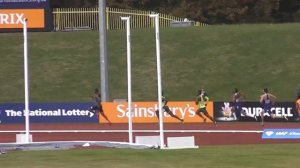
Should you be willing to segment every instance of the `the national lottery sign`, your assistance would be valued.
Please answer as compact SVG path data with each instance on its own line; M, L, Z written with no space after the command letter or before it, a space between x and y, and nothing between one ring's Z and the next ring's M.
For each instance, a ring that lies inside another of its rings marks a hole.
M92 122L97 123L98 119L96 115L88 110L93 103L30 103L29 111L30 121L32 123L71 123ZM25 123L24 103L0 103L0 123L4 124L17 123Z

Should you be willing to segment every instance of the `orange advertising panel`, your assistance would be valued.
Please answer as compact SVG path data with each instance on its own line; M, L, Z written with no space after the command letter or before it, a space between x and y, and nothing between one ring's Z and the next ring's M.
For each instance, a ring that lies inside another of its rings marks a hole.
M0 28L23 28L23 24L22 23L25 18L29 19L28 20L28 28L44 28L45 26L45 13L44 9L0 9Z
M132 102L132 119L133 123L152 123L159 122L155 112L158 108L158 102ZM171 111L175 114L180 118L183 118L185 123L200 122L204 121L198 116L194 113L198 110L198 106L194 104L196 103L191 101L192 102L168 102L168 105ZM128 107L127 103L122 103L102 102L104 112L112 123L128 123ZM180 123L180 121L172 117L167 113L163 111L164 119L164 123ZM210 115L213 116L213 102L209 102L207 105L207 110ZM100 123L108 123L102 116L98 119ZM205 122L211 122L208 118Z

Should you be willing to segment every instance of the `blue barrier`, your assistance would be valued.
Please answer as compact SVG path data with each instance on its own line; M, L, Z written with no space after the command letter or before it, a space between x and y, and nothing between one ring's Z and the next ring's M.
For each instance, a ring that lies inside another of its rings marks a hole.
M97 116L92 113L88 111L92 103L32 103L29 108L30 110L30 123L55 123L68 122L70 123L93 122L97 123L98 121ZM25 123L24 108L24 103L8 103L6 104L0 104L0 123Z
M262 138L265 139L300 139L300 129L266 129L263 131Z

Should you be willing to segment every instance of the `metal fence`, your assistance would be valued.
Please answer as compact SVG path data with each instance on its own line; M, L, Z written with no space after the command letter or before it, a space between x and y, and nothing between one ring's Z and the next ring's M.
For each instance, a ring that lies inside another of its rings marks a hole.
M53 11L54 30L56 31L75 30L73 29L80 30L99 30L98 8L54 8ZM125 29L125 23L119 18L122 16L129 16L131 19L131 28L146 28L154 26L154 20L150 19L149 14L155 13L150 11L132 10L125 9L111 8L107 7L106 12L107 30ZM175 23L186 22L186 19L178 17L168 15L164 14L159 14L160 27L168 27ZM205 26L206 24L200 22L188 21L194 26Z

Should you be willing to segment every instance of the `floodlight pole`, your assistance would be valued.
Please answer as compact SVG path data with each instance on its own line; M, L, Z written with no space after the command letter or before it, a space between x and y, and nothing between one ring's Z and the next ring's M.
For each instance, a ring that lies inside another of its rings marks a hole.
M30 142L29 137L29 92L28 71L28 47L27 24L27 19L24 19L23 22L23 27L24 45L24 76L25 94L25 108L24 112L25 118L25 123L26 141L24 142L28 143Z
M101 95L102 101L106 102L109 101L109 97L108 78L108 70L107 63L108 65L107 56L107 50L106 41L107 43L106 36L106 19L105 15L106 11L106 0L100 0L98 1L99 9L99 36L100 60L100 73L101 91Z
M127 68L128 92L128 120L129 138L129 143L133 143L132 122L132 97L131 80L131 53L130 32L130 17L121 17L121 20L126 21L126 25L127 43Z
M150 17L155 19L155 24L156 42L156 47L157 65L157 72L158 90L158 95L159 113L159 117L160 135L160 146L162 150L164 147L164 141L163 122L162 105L162 91L161 74L161 68L160 51L160 44L159 27L159 14L151 14Z

